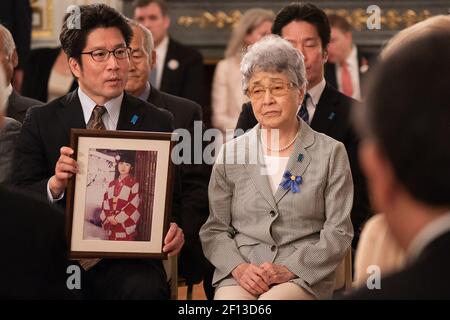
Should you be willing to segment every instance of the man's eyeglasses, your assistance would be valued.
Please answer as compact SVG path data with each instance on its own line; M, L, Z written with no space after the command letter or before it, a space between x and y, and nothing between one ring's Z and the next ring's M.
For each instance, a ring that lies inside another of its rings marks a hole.
M110 56L111 52L113 54L115 58L120 59L124 59L128 58L130 53L131 49L126 47L120 47L111 51L104 49L99 49L88 52L83 52L80 54L90 54L93 60L97 62L103 62L108 60Z
M247 94L250 98L255 99L260 99L264 96L266 91L269 90L269 91L272 96L279 97L286 95L288 93L289 89L295 86L295 84L291 82L274 82L276 83L271 83L269 86L257 85L252 86L247 89Z

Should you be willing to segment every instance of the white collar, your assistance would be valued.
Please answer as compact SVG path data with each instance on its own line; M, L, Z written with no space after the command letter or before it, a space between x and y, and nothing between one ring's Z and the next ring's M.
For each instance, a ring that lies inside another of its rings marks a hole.
M106 122L105 124L108 130L115 130L117 126L118 121L124 93L122 92L119 96L108 101L104 105L104 106L111 121L111 127ZM91 117L92 112L94 108L97 104L79 87L78 90L78 94L82 108L85 121L86 125Z
M310 97L312 102L315 108L316 104L317 105L324 90L326 85L326 82L324 78L318 83L318 84L306 92L310 95Z
M155 49L156 51L160 51L167 52L168 47L169 43L169 38L167 34Z
M357 49L356 46L353 45L352 49L349 55L346 60L347 65L351 68L353 68L357 69L358 65L357 53Z
M407 252L408 261L411 262L418 258L418 257L426 247L428 245L434 240L443 234L450 230L450 212L447 212L426 225L422 228L410 243L408 247Z

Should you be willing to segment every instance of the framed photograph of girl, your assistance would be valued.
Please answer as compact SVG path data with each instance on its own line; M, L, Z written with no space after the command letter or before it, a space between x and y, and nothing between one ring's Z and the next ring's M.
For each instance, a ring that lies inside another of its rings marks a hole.
M174 144L169 133L136 132L118 131L99 131L80 129L71 129L71 146L74 150L74 157L79 167L79 172L71 181L68 188L66 212L69 252L70 258L93 258L148 257L165 259L166 255L162 253L163 240L167 232L171 210L174 170L170 155Z

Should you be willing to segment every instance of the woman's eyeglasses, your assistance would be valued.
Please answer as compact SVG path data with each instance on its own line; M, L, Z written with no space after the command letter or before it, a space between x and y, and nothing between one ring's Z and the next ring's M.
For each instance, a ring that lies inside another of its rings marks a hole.
M295 86L295 84L291 82L275 82L277 83L272 83L268 86L259 85L255 85L248 88L246 93L250 98L255 99L261 99L265 94L268 89L270 91L269 92L272 96L279 97L286 95L288 93L289 89Z

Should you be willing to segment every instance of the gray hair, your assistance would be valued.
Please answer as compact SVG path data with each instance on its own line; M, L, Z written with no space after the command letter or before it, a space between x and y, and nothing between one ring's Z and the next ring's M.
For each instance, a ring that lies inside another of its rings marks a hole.
M304 90L307 84L305 68L303 55L287 41L276 35L268 35L249 47L242 60L241 65L241 72L243 76L243 88L244 92L247 91L249 82L254 73L260 71L271 72L276 71L284 74L298 87Z
M273 22L274 18L274 13L270 10L263 9L259 8L254 8L245 12L233 30L225 52L225 56L226 58L238 55L240 55L245 46L244 41L245 37L264 22L268 21Z
M0 69L0 117L5 115L6 113L7 102L6 89L6 82L4 69L1 66ZM0 126L1 128L1 124Z
M128 22L131 27L139 28L143 33L144 37L144 48L149 55L150 64L151 62L152 56L152 52L154 48L154 42L153 37L151 31L146 28L145 26L140 23L136 21L131 19L127 19Z
M0 25L0 34L2 38L2 48L6 54L8 58L11 58L16 47L15 44L14 40L10 32L6 27L1 24Z

